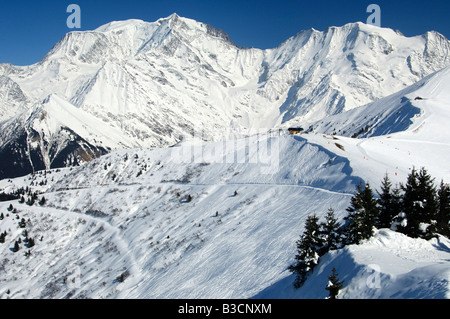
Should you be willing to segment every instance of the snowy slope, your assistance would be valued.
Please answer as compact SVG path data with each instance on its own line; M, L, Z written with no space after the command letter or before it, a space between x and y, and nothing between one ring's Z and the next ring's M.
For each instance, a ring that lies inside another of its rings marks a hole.
M386 135L407 130L412 126L413 122L417 122L422 123L422 120L414 120L415 116L422 118L430 115L421 113L436 113L436 118L432 121L439 121L439 126L442 125L447 117L447 109L446 105L449 99L447 86L450 82L450 72L448 67L447 67L428 76L414 84L400 91L374 102L343 113L327 117L326 119L311 124L311 129L317 131L325 133L357 137L369 137L373 136ZM436 139L435 131L431 130L430 134L423 136L423 139ZM426 111L431 107L433 112Z
M25 106L27 102L27 99L23 92L20 88L20 86L8 77L2 75L0 78L0 122L1 122L10 118L17 114L19 114L25 110Z
M310 141L326 147L332 145L338 154L351 159L351 165L357 175L378 185L381 176L388 173L394 182L404 182L412 168L426 167L439 183L442 178L447 184L450 180L450 171L447 160L450 152L449 131L447 127L450 120L450 68L445 68L404 90L366 106L330 118L314 127L319 130L331 135L313 134L307 134L303 136ZM348 137L366 127L367 131L360 134L361 138L356 139ZM347 137L339 136L339 129L346 132ZM340 140L333 140L332 132L338 132L336 138ZM334 143L342 145L345 150L338 149ZM416 101L417 96L422 99Z
M324 212L332 205L342 211L347 204L352 190L360 180L350 175L351 171L346 160L296 137L287 136L277 137L261 136L259 143L277 142L281 155L278 170L270 174L261 173L261 163L253 162L253 155L259 152L256 146L243 163L221 163L222 156L213 153L212 144L204 145L206 155L210 160L205 163L180 162L179 151L187 152L191 147L187 145L178 148L147 150L129 150L110 154L81 167L36 174L30 177L0 181L2 189L11 190L17 187L33 184L32 188L46 190L47 204L43 207L20 204L16 201L0 203L0 210L4 213L11 202L19 211L20 216L31 220L30 235L44 240L38 242L29 259L21 254L26 250L14 254L9 250L21 232L13 215L0 222L1 231L8 230L7 243L0 246L3 254L8 256L8 261L4 261L0 292L3 297L9 288L11 297L61 297L129 298L248 298L282 276L293 257L295 241L307 215L316 212ZM73 290L64 283L64 278L70 275L66 267L78 269L82 286ZM232 153L236 155L248 149L252 142L246 139L239 139ZM122 284L114 279L127 270L130 275ZM192 195L192 201L187 202L187 195ZM38 186L46 179L47 185Z
M25 174L29 171L37 171L47 168L62 167L83 164L106 153L113 148L127 145L129 141L122 135L120 130L112 128L92 115L74 106L55 95L51 95L41 103L34 105L31 109L4 122L0 134L3 144L0 148L0 155L4 161L0 169L0 176L20 176Z
M387 229L381 229L370 239L365 241L359 245L352 245L336 251L332 251L323 257L315 269L310 275L304 286L297 290L292 287L293 276L289 276L267 288L253 298L274 298L289 299L293 298L322 299L328 297L328 293L325 289L328 283L328 277L332 272L332 268L335 267L340 279L344 281L344 287L339 294L339 298L346 299L450 299L450 264L448 260L450 253L450 242L446 237L441 237L428 241L421 239L414 239Z

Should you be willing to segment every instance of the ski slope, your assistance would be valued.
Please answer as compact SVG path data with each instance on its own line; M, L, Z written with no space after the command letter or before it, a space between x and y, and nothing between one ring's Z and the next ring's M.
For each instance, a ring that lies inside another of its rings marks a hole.
M37 185L44 179L55 182L37 188L46 189L46 207L32 207L12 201L20 215L31 219L33 225L29 232L39 238L45 236L29 259L18 253L14 254L8 250L20 234L11 220L5 226L13 231L7 244L0 246L2 253L12 255L4 267L0 293L10 290L13 298L36 297L63 298L72 292L63 281L68 274L65 268L71 266L79 270L83 285L71 293L73 298L85 296L96 298L249 298L274 281L282 278L293 257L296 239L308 214L325 212L332 205L342 213L359 179L352 177L346 160L334 158L334 163L329 162L333 153L292 136L271 137L266 135L260 137L260 143L270 140L279 142L280 158L278 170L272 174L260 173L261 164L245 163L181 163L176 149L130 150L110 154L79 168L68 169L1 182L3 190L31 184L29 178ZM236 140L236 153L245 150L251 144L248 139ZM125 282L119 283L114 279L126 270L130 273ZM39 266L42 270L39 279L31 270ZM5 211L10 202L0 203L0 210ZM209 155L211 143L203 146ZM19 271L23 281L19 282L15 280ZM26 288L19 283L30 281ZM192 201L188 202L186 195L192 195ZM186 149L189 145L179 146Z

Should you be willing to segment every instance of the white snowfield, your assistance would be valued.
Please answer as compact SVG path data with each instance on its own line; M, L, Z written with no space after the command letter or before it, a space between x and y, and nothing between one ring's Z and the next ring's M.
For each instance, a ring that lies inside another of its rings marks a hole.
M7 231L6 242L0 245L0 297L6 298L324 298L331 269L335 267L344 284L339 298L450 298L450 241L443 237L431 240L413 239L386 229L377 230L374 237L357 246L351 246L325 255L304 286L296 291L293 287L293 276L287 269L294 261L296 242L303 231L305 219L314 212L322 219L330 207L334 208L338 218L342 220L359 181L369 182L375 190L386 172L394 183L404 182L412 167L426 167L436 181L450 182L450 148L448 124L450 119L450 68L446 67L415 84L416 78L409 78L410 87L394 87L403 90L368 104L328 118L311 122L316 132L292 136L278 131L216 142L186 141L170 148L137 148L116 151L78 167L43 171L24 177L0 181L0 190L9 192L21 187L42 191L47 204L29 206L16 201L0 202L0 212L5 216L0 222L0 232ZM103 129L96 116L85 116L88 103L73 111L58 95L52 95L41 104L50 111L61 106L60 121L82 117L87 125L78 127L92 136ZM152 33L154 26L136 29L142 37L130 36L128 40L141 39L129 47L147 50L145 35L153 34L152 43L165 40L161 28L167 21L162 19L159 33ZM17 253L11 251L15 241L24 237L17 223L25 218L28 235L36 241L29 257L23 256L27 249L22 242ZM133 31L128 22L108 24L92 34L97 38L99 31L117 37L122 33ZM108 129L111 144L127 143L129 137ZM249 76L243 67L241 78L232 80L241 86ZM375 46L383 44L378 37L369 37ZM300 34L282 45L286 46L304 36ZM360 138L348 137L366 127ZM239 55L229 55L230 61L245 59ZM17 210L16 214L6 210L11 203ZM267 76L277 77L279 73L268 71ZM411 60L413 67L426 67ZM192 22L183 19L189 31ZM181 81L191 81L173 72ZM88 102L93 90L83 98ZM391 31L388 37L401 37ZM326 34L340 31L334 27ZM362 31L370 27L358 25ZM310 30L315 38L319 32ZM68 85L61 91L70 92Z

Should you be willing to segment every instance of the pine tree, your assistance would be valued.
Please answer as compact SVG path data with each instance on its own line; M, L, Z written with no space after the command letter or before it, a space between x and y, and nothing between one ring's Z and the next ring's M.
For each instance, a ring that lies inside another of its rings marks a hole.
M35 242L33 238L29 238L27 243L27 247L30 248L34 247L35 246Z
M30 199L29 197L26 203L27 205L32 206L34 205L35 201L34 197L31 197Z
M329 250L334 250L339 248L341 242L340 225L335 216L335 212L333 208L329 208L327 213L325 222L321 224L321 234L323 238L324 244L322 251L320 255L326 254Z
M25 228L26 226L26 222L24 218L23 217L19 223L19 227L21 228Z
M437 192L434 182L434 178L429 175L425 168L422 168L419 173L418 179L419 183L419 195L423 203L423 207L420 217L423 223L429 224L434 220L436 220L437 214L438 205Z
M406 184L402 188L404 192L403 199L403 211L401 223L402 223L397 229L408 236L414 238L429 238L431 229L429 226L424 232L423 225L429 225L433 223L433 220L436 220L437 206L438 208L436 189L434 185L434 181L424 168L421 169L419 174L414 167L412 171L408 176Z
M40 207L41 206L44 206L46 202L46 200L44 196L43 196L39 202Z
M329 292L329 298L327 299L336 299L339 293L339 292L343 287L343 282L345 281L340 281L336 272L335 266L334 268L333 266L332 273L328 278L329 280L327 287L326 288Z
M418 215L414 212L417 209L415 204L417 200L418 196L417 192L418 186L418 173L414 167L409 175L408 174L407 180L405 185L401 185L401 187L404 192L403 199L402 203L403 213L398 216L398 220L399 224L397 227L398 231L412 237L418 237L419 221L414 217Z
M12 251L15 252L19 251L20 249L18 241L15 241L14 247L13 247Z
M445 185L442 180L438 192L438 212L437 212L435 228L434 227L435 232L450 238L450 187L447 185Z
M359 183L357 192L351 199L351 203L347 210L349 215L344 218L347 222L344 229L345 239L345 244L359 244L362 240L370 238L373 234L373 229L378 218L378 212L377 203L369 184L363 187L362 183Z
M401 210L401 197L399 188L392 189L392 184L389 178L388 174L386 174L381 183L381 192L377 191L379 198L377 201L379 209L378 219L377 219L375 227L380 228L391 228L391 225L394 220L395 216L399 214Z
M314 214L307 218L304 232L297 242L297 247L296 264L289 267L290 271L296 274L296 278L294 284L294 288L300 288L306 280L306 276L308 272L313 270L318 263L319 255L319 249L323 246L323 242L320 236L320 229L318 217Z

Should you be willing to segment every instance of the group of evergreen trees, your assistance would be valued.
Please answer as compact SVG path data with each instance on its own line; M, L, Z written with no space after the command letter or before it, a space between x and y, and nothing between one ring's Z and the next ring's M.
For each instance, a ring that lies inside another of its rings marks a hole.
M364 187L360 184L356 193L351 200L351 205L347 210L349 214L345 219L347 223L343 230L344 244L359 244L362 240L370 238L373 234L373 228L389 228L413 238L429 239L439 234L450 238L450 187L441 181L440 186L436 187L434 180L428 173L426 169L422 168L418 172L414 167L406 180L406 184L402 184L398 187L393 187L388 175L385 176L381 183L381 189L376 199L368 183Z
M30 248L35 247L35 240L28 235L28 230L26 229L30 220L26 221L25 218L20 218L19 211L10 204L7 209L8 212L11 212L15 219L20 220L17 224L19 228L23 229L22 236L24 237L23 241L20 237L14 241L14 245L10 250L15 253L21 249L20 244L24 243L24 247L29 249L23 254L27 257L31 256ZM33 205L37 198L37 194L27 190L21 189L14 194L20 198L19 203L25 203L24 198L22 194L28 193L33 201ZM4 244L6 241L6 236L9 234L5 231L0 234L0 244ZM46 200L43 196L39 201L39 205L43 206L46 202ZM4 213L0 213L0 221L2 221L5 217ZM9 213L5 216L8 217Z
M24 243L24 246L29 249L28 250L23 254L27 257L31 256L30 248L34 247L35 246L35 242L33 238L29 236L28 232L26 228L27 224L24 218L22 218L18 225L19 228L23 228L22 236L24 237L23 242L20 236L16 241L15 239L14 245L11 249L11 251L15 253L19 251L20 249L20 244ZM5 243L5 238L7 234L6 231L0 235L0 243Z
M302 286L306 279L307 274L318 264L320 257L332 249L336 249L340 247L340 237L339 233L340 225L336 219L334 210L330 208L327 214L325 222L319 223L318 217L314 214L307 217L304 233L297 242L297 247L296 264L289 267L290 271L296 274L296 278L294 283L294 287L298 288Z
M20 200L21 204L25 202L24 196L28 196L30 201L31 199L36 200L39 193L37 191L33 192L32 189L27 186L26 188L20 188L10 193L8 193L0 192L0 202L7 201L15 200L16 199Z
M302 286L306 279L307 275L318 264L319 258L330 250L341 248L346 245L357 244L366 239L372 237L376 228L389 228L414 238L429 239L439 234L450 238L450 187L441 181L439 188L435 186L434 180L423 167L419 172L414 168L408 176L406 183L394 188L387 173L381 183L381 188L376 198L369 184L363 185L359 184L356 194L351 198L350 205L347 209L348 214L344 219L344 225L339 224L332 208L329 209L325 222L319 223L318 217L314 214L308 217L305 224L304 231L297 243L296 263L288 269L297 275L293 285L297 288ZM330 295L336 292L330 290Z

